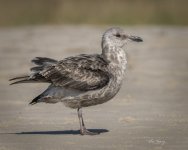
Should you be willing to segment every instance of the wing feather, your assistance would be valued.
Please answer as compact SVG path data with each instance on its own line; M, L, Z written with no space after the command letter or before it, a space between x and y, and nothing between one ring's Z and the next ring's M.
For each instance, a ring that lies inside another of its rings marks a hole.
M85 91L101 88L106 85L109 81L109 74L107 64L104 60L101 55L87 55L83 54L75 57L69 57L59 61L50 58L42 57L37 57L31 61L37 65L29 70L33 72L29 75L31 76L27 76L17 77L10 80L14 80L12 84L23 83L31 83L46 82L51 83L56 86L60 86Z
M54 85L58 86L62 86L70 88L72 88L85 91L100 88L107 84L109 80L109 77L106 65L107 65L105 61L102 59L100 55L80 55L76 57L70 57L65 59L54 65L47 67L42 71L39 73L43 76L49 81L51 81Z

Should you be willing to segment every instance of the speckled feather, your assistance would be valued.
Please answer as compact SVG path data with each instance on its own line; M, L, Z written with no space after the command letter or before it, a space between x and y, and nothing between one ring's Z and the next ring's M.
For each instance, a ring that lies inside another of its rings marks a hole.
M86 107L103 103L113 98L118 92L122 84L125 73L127 61L126 58L126 54L123 47L128 40L139 42L143 40L139 37L126 35L122 29L118 28L109 28L103 35L101 44L102 48L102 54L96 54L90 55L82 54L77 56L71 57L66 58L60 61L55 60L50 58L41 57L37 57L31 61L37 65L31 68L32 73L26 76L14 78L10 80L16 80L12 84L22 83L37 82L47 82L51 83L49 87L41 94L32 100L30 104L34 104L39 102L54 103L59 102L63 102L67 106L73 108L77 108Z
M38 73L43 76L47 81L51 81L51 82L54 86L58 86L75 89L82 91L85 91L97 89L102 87L108 83L109 79L108 71L107 68L107 64L101 56L102 55L87 55L83 54L73 57L69 57L61 61L54 65L51 65L42 70L42 71Z

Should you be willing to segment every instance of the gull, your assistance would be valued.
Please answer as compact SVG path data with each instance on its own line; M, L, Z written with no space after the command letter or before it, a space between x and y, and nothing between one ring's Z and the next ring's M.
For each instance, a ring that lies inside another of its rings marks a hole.
M35 83L46 82L50 84L46 90L31 101L30 104L33 105L40 102L51 103L63 102L66 106L77 110L80 127L80 135L94 135L100 133L92 132L86 129L83 118L82 113L82 108L100 104L104 103L110 100L117 94L121 87L123 79L125 74L127 61L126 54L124 49L124 45L129 41L142 42L142 38L126 34L121 28L117 27L113 27L107 30L106 30L102 37L101 47L103 52L100 54L94 54L90 55L86 54L82 54L72 57L68 57L64 59L59 61L54 59L43 57L36 57L31 61L36 65L30 69L32 71L28 75L14 78L9 80L14 82L10 84L27 83Z

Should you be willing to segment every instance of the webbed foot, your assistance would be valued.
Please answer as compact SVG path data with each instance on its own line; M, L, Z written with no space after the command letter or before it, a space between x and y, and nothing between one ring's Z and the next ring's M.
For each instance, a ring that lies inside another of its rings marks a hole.
M97 135L101 133L96 132L92 132L88 130L85 128L82 130L80 130L80 134L83 135Z

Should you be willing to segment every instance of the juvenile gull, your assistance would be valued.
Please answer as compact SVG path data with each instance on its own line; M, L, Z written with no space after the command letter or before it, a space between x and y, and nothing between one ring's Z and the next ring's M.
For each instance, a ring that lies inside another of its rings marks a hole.
M49 87L41 94L32 100L30 104L35 104L39 102L52 103L62 102L68 107L72 108L77 109L80 126L80 133L83 135L94 135L99 133L94 133L87 130L83 120L81 108L95 105L104 103L108 101L114 97L118 92L122 84L123 78L125 73L127 61L125 52L123 48L127 41L132 40L132 41L141 42L142 40L140 37L128 35L121 29L117 27L114 27L109 29L103 34L102 39L101 48L102 46L102 54L95 54L91 55L83 54L77 56L71 57L66 58L60 61L55 60L50 58L41 57L37 57L31 61L37 66L31 68L31 73L28 75L11 79L10 81L14 80L13 84L21 83L46 82L50 83Z

